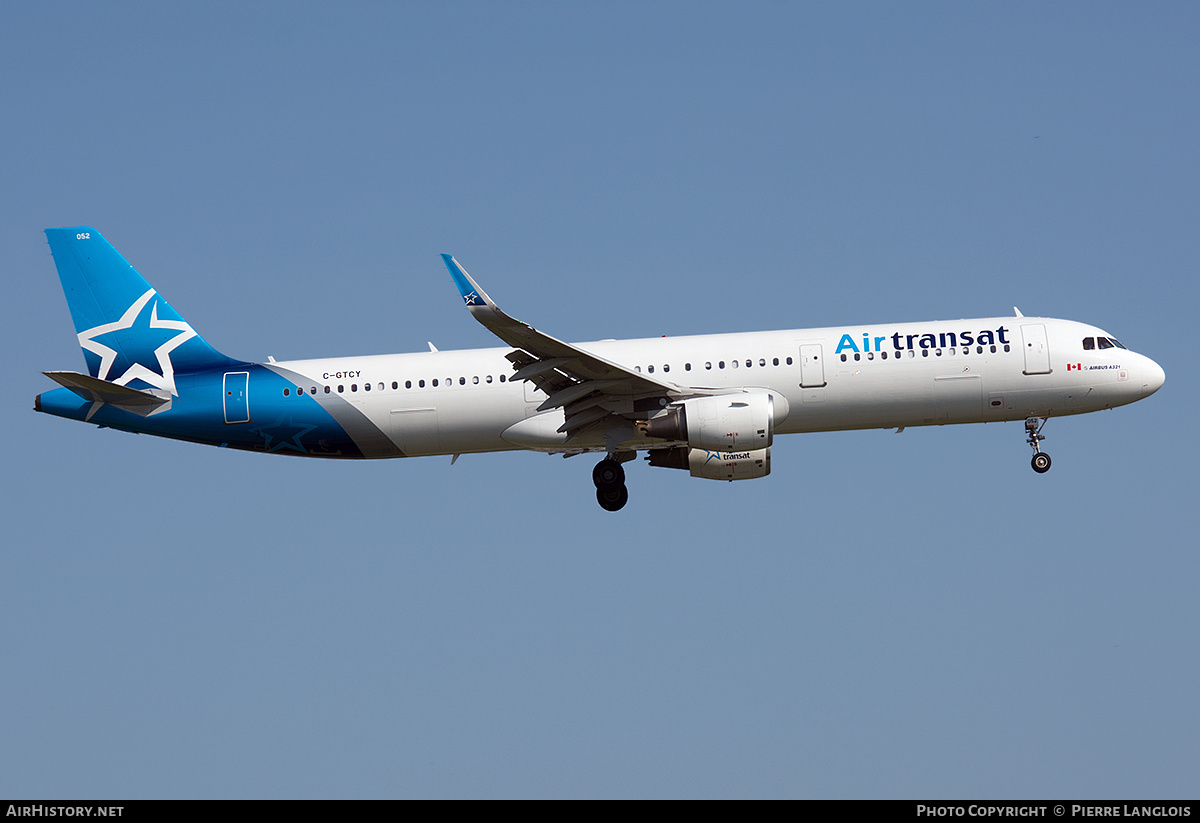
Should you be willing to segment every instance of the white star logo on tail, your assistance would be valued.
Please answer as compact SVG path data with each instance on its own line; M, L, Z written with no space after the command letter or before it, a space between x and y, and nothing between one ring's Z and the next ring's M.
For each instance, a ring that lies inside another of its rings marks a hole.
M177 396L173 365L169 356L173 350L197 334L185 321L160 320L157 315L157 301L151 308L148 327L152 329L176 329L178 333L153 351L162 372L158 373L135 361L124 373L110 382L123 386L136 379ZM155 295L154 289L150 289L135 301L118 321L97 326L80 333L78 337L81 347L100 356L101 361L97 376L100 380L109 380L109 373L117 356L117 351L93 339L100 336L133 327L145 306Z

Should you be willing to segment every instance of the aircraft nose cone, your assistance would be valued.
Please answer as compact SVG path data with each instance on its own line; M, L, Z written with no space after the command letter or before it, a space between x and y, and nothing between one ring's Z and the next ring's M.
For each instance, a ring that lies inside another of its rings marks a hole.
M1143 396L1149 396L1161 388L1165 381L1165 372L1157 363L1147 358L1147 362L1143 382Z

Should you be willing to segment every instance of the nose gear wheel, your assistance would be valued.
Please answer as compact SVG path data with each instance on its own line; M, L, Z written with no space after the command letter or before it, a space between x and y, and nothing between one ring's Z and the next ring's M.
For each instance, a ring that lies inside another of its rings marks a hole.
M1040 444L1046 437L1039 433L1049 418L1028 417L1025 422L1025 428L1027 435L1027 443L1035 450L1031 462L1032 469L1039 474L1047 472L1051 466L1051 459L1049 455L1041 451Z

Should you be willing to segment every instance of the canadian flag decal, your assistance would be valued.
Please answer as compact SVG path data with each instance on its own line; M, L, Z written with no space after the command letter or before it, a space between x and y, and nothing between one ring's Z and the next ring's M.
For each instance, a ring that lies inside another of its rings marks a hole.
M1075 364L1067 364L1067 371L1076 370L1082 370L1082 365L1079 363Z

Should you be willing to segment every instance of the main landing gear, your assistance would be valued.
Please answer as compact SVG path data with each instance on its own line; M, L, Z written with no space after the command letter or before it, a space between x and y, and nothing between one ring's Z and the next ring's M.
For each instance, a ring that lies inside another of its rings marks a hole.
M1027 434L1027 443L1035 450L1031 462L1033 470L1039 474L1047 472L1051 466L1051 459L1049 455L1041 451L1040 444L1046 437L1039 433L1049 418L1028 417L1025 422L1025 427Z
M596 487L596 494L599 505L607 511L617 511L624 507L628 501L628 491L625 485L625 474L620 462L612 457L607 457L596 465L593 470L593 481Z

